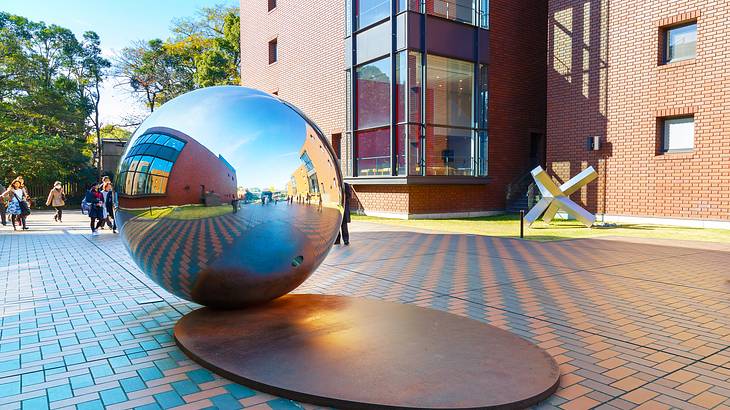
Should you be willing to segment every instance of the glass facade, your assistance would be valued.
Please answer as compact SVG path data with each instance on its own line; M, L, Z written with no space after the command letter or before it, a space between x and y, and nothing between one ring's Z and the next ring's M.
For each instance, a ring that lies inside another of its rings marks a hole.
M117 178L117 188L120 193L128 196L147 195L161 195L166 193L167 181L173 165L185 145L184 141L171 136L155 133L140 136L131 148L120 168L120 172Z
M488 0L451 1L395 0L390 1L374 0L348 0L346 9L353 14L347 17L348 36L346 80L347 86L347 128L345 136L350 152L343 156L343 169L348 176L360 177L439 176L472 177L488 175L488 151L487 123L488 103L488 67L479 63L479 48L474 45L474 61L433 54L424 54L417 43L408 43L409 25L414 12L430 14L478 27L487 27ZM421 38L425 38L424 25L419 25Z
M366 27L390 16L390 0L354 0L356 5L355 12L357 27L359 29Z

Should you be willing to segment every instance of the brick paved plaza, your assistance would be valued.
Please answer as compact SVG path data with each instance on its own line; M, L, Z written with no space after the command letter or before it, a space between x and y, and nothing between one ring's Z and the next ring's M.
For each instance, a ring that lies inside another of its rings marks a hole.
M561 388L540 408L730 408L730 245L641 240L585 239L543 243L426 231L405 231L398 227L355 222L350 247L335 247L322 267L295 292L339 294L384 299L449 311L510 330L546 348L562 366ZM312 408L238 386L195 365L175 345L172 339L173 323L196 306L168 294L152 283L134 266L118 237L107 231L99 237L89 237L86 217L68 211L64 225L53 224L51 214L37 212L30 217L31 231L13 233L11 228L0 227L0 281L2 304L0 323L0 408L145 408L256 408L263 409Z

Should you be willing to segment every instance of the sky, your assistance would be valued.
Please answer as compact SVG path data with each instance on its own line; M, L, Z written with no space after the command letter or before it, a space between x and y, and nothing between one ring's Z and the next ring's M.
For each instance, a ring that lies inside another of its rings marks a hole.
M22 16L34 21L43 21L48 24L55 24L72 30L79 39L85 31L92 30L100 36L102 49L105 56L110 59L123 48L138 40L147 40L155 38L167 39L170 35L170 26L173 19L193 16L200 7L208 7L220 4L227 6L238 6L238 0L55 0L0 0L0 11ZM134 113L144 113L146 108L125 93L124 87L117 85L114 79L109 79L104 84L100 106L100 115L103 123L121 124L125 116Z

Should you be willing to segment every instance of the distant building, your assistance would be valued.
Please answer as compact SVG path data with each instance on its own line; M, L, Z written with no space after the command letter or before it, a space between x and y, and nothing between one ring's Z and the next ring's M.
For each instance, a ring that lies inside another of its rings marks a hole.
M117 171L122 154L123 155L125 146L127 141L111 138L103 138L101 141L102 162L101 160L102 168L102 173L106 175L115 175Z
M169 128L158 127L149 129L134 141L127 154L117 177L117 187L123 207L132 209L145 207L201 204L217 201L228 203L237 199L237 177L235 171L223 157L215 154L189 136Z

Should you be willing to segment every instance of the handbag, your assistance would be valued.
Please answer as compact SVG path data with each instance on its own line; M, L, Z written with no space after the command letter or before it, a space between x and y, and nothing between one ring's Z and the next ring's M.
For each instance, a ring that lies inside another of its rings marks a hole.
M81 208L82 214L87 215L90 209L90 205L88 201L86 201L86 198L84 198L81 203Z
M27 202L22 200L14 193L15 198L18 200L22 216L26 216L31 214L30 206Z

